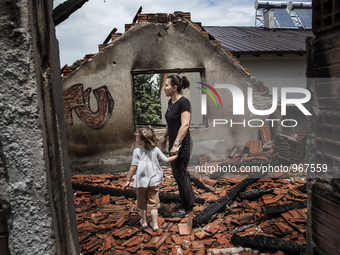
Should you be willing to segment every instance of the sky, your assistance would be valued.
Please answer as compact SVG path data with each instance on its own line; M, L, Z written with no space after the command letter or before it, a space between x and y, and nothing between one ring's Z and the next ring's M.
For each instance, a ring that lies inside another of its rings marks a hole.
M254 0L216 0L175 0L171 1L157 0L144 0L140 1L132 0L90 0L68 18L56 27L56 34L59 42L61 67L66 64L71 65L75 61L82 58L87 54L98 53L98 45L104 41L113 28L117 28L119 33L124 33L124 25L131 23L140 6L142 6L142 13L172 13L176 11L190 12L192 21L197 22L201 22L203 26L254 26L255 22L255 17ZM64 1L65 0L54 0L54 8Z
M117 28L119 33L124 33L124 24L130 24L137 12L140 6L142 6L142 13L172 13L176 11L190 12L192 21L197 22L201 22L203 26L255 26L255 10L254 6L255 0L174 0L170 1L160 0L144 0L140 1L134 0L90 0L68 18L56 27L56 34L59 42L61 67L66 64L70 65L78 59L82 59L87 54L98 53L98 45L103 43L107 36L113 28ZM54 0L54 8L57 6L66 0Z

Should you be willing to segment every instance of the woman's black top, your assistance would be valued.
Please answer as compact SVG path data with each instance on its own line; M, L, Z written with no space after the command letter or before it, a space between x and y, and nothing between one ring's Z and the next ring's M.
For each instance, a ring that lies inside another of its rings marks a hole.
M168 103L168 108L165 115L165 118L167 122L168 127L169 145L169 151L170 151L172 147L177 136L179 130L181 126L181 113L188 111L191 113L191 108L190 101L186 98L182 96L181 98L177 100L173 105L171 102L171 98ZM190 132L188 129L188 131L181 143L182 145L179 151L182 151L191 150L190 147L191 141Z

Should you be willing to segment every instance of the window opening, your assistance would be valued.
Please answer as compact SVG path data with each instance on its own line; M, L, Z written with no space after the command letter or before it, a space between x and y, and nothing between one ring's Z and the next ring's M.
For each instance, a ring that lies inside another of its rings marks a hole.
M180 77L185 76L190 80L190 89L184 89L182 95L190 100L192 110L190 127L193 128L206 127L206 118L203 118L201 110L201 100L202 90L197 88L202 86L197 82L202 82L202 72L191 72L179 73L170 71L165 73L143 73L133 74L133 90L135 123L137 127L152 125L150 126L161 128L166 126L165 114L168 107L169 98L164 95L163 86L167 77L171 74L178 74Z

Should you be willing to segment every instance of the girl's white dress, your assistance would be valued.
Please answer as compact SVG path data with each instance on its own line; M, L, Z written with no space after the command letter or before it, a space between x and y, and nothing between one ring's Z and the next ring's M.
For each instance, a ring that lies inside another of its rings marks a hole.
M165 163L168 163L168 159L160 150L156 145L155 147L150 150L146 150L145 148L141 147L135 149L133 153L133 157L131 165L137 166L133 187L138 188L156 187L163 182L163 172L158 160L158 159Z

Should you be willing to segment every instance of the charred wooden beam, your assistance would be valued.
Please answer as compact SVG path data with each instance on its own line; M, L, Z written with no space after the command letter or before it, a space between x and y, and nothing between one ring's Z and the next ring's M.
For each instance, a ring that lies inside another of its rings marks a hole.
M180 196L176 194L170 193L164 193L160 192L159 195L160 201L165 202L169 202L173 201L177 202L181 202ZM200 198L196 198L195 201L195 203L199 204L203 204L205 201L204 199Z
M242 226L233 230L232 233L234 234L245 231L246 229L255 227L259 226L256 224L252 224L248 225Z
M142 11L142 7L141 5L137 12L133 20L133 23L136 23L138 19L138 13L139 15Z
M239 194L239 198L242 199L256 198L265 194L269 194L274 192L274 189L272 188L268 189L262 188L261 189L251 190L252 191L243 192Z
M127 189L125 190L112 188L99 186L86 185L80 184L72 183L72 187L74 190L85 191L92 192L90 193L97 194L108 194L114 196L124 196L127 198L136 198L136 191L133 189Z
M107 44L112 37L112 34L115 34L117 30L117 28L113 28L113 30L109 33L107 37L104 41L103 43L104 45Z
M279 238L263 235L256 235L240 236L236 234L234 234L231 239L231 241L242 246L246 246L248 247L250 246L262 248L268 248L272 249L285 251L289 252L304 253L306 252L306 244L300 244L292 242L285 241Z
M134 189L125 189L127 190L118 189L107 187L95 186L87 185L72 183L72 186L74 190L86 191L97 194L108 194L114 196L123 196L127 198L136 198L136 190ZM159 193L159 195L160 201L165 202L175 201L176 202L181 202L180 196L176 194L168 193ZM196 198L195 203L203 204L205 200L201 198Z
M236 186L231 189L227 195L221 198L214 203L213 203L208 206L202 211L193 219L193 223L196 224L200 224L208 222L213 215L218 212L226 206L230 201L235 200L239 193L254 182L259 179L260 175L261 174L256 174L258 175L254 175L250 178L245 179L240 183Z
M262 207L262 211L268 215L273 214L277 214L285 212L289 210L296 209L294 208L299 209L306 208L307 206L307 201L303 201L299 202L295 202L286 204L270 206L266 207Z
M190 176L190 181L194 182L197 187L204 190L208 192L212 192L212 190L204 185L202 182L195 177L191 175Z
M161 208L158 208L158 213L160 214L165 218L173 218L172 214L167 210L163 207L159 207Z
M307 193L307 184L303 184L305 185L302 185L298 187L296 188L303 193Z
M56 26L65 20L73 13L83 6L88 0L68 0L58 5L53 11L52 16L55 26Z

